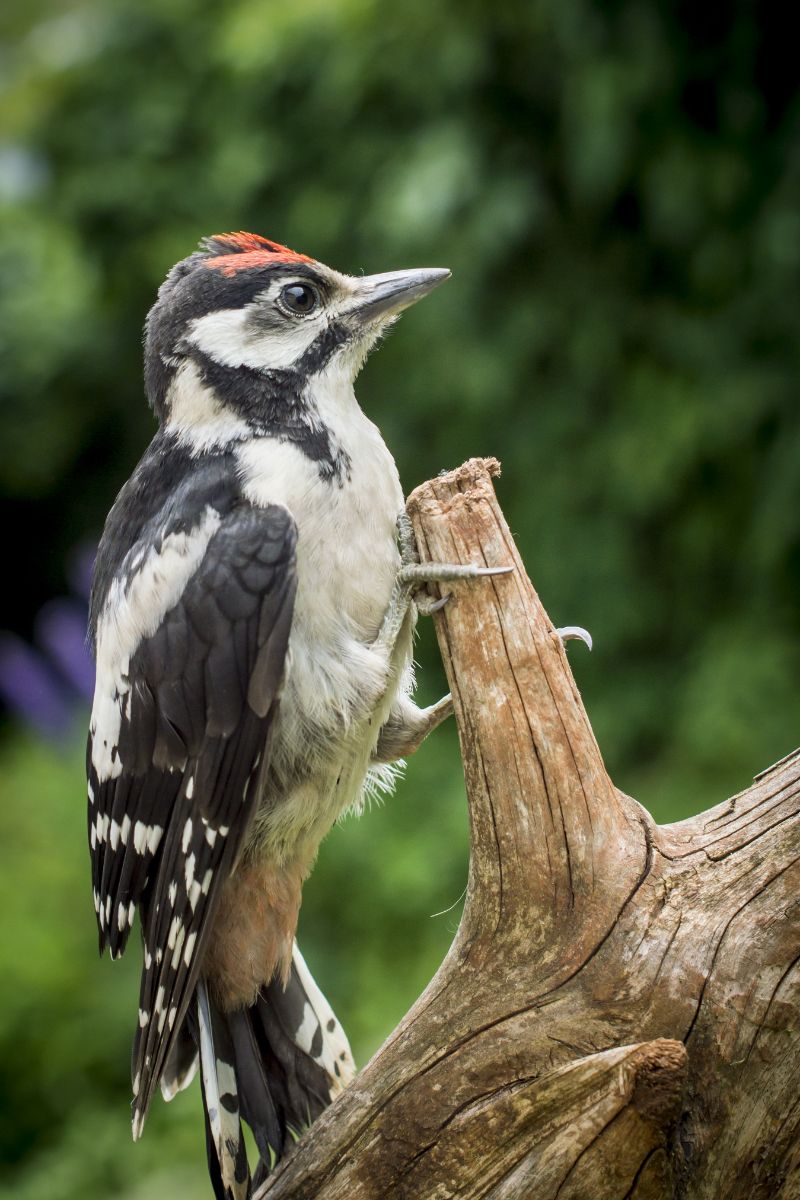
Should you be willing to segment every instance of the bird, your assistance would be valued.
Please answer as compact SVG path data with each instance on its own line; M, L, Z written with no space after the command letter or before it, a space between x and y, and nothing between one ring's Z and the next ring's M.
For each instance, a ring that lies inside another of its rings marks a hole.
M89 623L97 674L87 746L88 830L100 953L123 954L138 913L142 946L142 973L132 1059L132 1128L138 1139L156 1089L170 1100L200 1071L210 1177L218 1200L244 1200L352 1077L355 1068L346 1036L299 951L295 938L302 888L324 837L344 811L360 811L370 794L391 789L400 763L454 710L450 696L423 709L413 702L412 638L417 614L441 605L422 594L425 583L477 579L508 568L418 562L395 459L356 399L353 384L367 356L402 311L447 280L449 269L431 268L349 276L258 234L235 232L211 236L169 271L145 322L144 387L157 422L155 435L108 513L94 568ZM241 1121L253 1131L259 1162L251 1173Z

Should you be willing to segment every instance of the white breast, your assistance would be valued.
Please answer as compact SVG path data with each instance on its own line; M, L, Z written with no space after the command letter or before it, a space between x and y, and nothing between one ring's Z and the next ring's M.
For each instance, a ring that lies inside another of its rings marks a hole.
M316 464L294 445L266 437L247 442L237 451L244 494L256 505L284 504L294 517L298 530L297 565L298 583L290 646L290 666L279 721L293 746L302 737L312 746L343 739L348 730L366 717L387 686L387 657L370 650L387 609L399 564L395 522L404 502L396 466L378 431L358 407L350 382L323 378L326 385L315 391L318 412L351 462L349 476L343 483L323 478Z
M403 496L396 465L377 428L360 410L349 382L314 391L319 412L340 447L350 456L350 475L342 484L322 478L317 465L293 444L266 437L245 442L237 452L244 493L254 504L285 504L298 526L298 591L295 614L324 640L333 625L343 625L351 635L366 643L374 639L389 600L399 562L396 544L396 520L403 507Z
M295 446L269 437L243 443L237 453L244 494L255 505L282 504L292 513L298 528L297 567L298 583L290 642L287 676L276 721L271 759L271 793L254 824L253 839L270 857L283 862L298 856L311 861L321 838L345 807L358 806L371 782L380 783L381 768L370 768L370 753L397 691L410 689L411 627L409 622L392 661L385 649L373 646L391 597L399 562L395 525L404 502L396 466L378 431L358 407L350 380L331 376L314 393L317 410L351 465L344 483L322 477L317 465Z

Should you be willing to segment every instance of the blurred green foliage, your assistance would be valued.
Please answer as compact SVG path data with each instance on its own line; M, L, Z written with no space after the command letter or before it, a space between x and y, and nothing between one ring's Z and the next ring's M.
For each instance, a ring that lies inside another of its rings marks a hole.
M359 394L395 452L406 488L471 454L495 453L503 462L500 498L546 605L556 621L585 624L595 634L595 653L569 652L614 778L664 819L675 819L725 796L799 741L800 418L796 394L800 351L800 108L791 40L778 4L668 5L652 0L407 0L401 7L372 0L8 0L0 14L0 513L15 568L6 578L2 623L27 634L36 607L61 588L68 549L100 529L106 509L149 438L153 424L142 398L139 329L161 277L204 233L249 227L350 271L448 264L454 280L409 315L364 371ZM8 733L0 751L0 956L0 1134L8 1172L0 1196L29 1200L204 1195L204 1154L197 1092L155 1110L140 1147L127 1137L128 1052L136 1001L136 962L98 963L94 951L80 756ZM466 873L466 832L456 742L450 729L422 749L393 801L332 833L306 892L301 943L364 1059L424 985L453 935ZM420 639L424 698L443 689L431 633Z

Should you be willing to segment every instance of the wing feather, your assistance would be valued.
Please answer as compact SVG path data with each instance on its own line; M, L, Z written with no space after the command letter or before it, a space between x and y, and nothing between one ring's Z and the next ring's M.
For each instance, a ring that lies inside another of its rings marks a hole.
M124 951L136 907L141 910L144 948L139 1020L133 1049L134 1131L139 1133L158 1079L172 1049L194 990L222 884L233 869L257 802L285 666L295 590L295 527L289 512L276 505L262 510L238 502L193 528L162 538L161 554L137 552L138 569L158 580L166 548L173 566L187 562L187 577L176 601L155 620L140 620L146 631L132 650L124 647L114 660L104 653L102 618L98 636L98 682L89 748L90 820L94 885L101 944L117 955ZM131 614L114 612L108 618L115 637ZM183 559L168 538L183 537L186 547ZM138 579L127 594L145 595ZM206 537L202 555L192 538Z

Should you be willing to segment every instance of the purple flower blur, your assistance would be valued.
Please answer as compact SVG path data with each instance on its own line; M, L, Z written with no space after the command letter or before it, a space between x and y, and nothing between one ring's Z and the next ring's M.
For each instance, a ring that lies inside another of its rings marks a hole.
M11 633L2 633L0 637L0 694L7 705L38 732L50 738L62 737L72 724L72 707L65 689L43 659L20 638Z
M37 615L34 625L36 647L31 646L14 633L0 631L0 697L11 711L40 734L50 739L61 739L74 732L76 710L91 700L94 687L94 665L86 640L88 611L87 601L95 548L82 546L72 555L69 572L70 582L77 596L58 598L48 602Z
M83 698L89 700L93 697L95 669L87 644L87 607L76 600L59 598L49 602L40 611L36 619L35 630L36 641L57 667L66 683Z
M88 601L90 593L92 576L96 552L96 545L91 542L83 542L76 547L69 556L67 572L69 581L73 592L84 601Z

